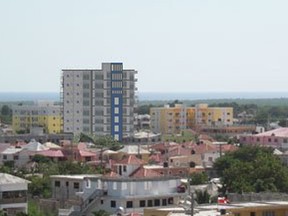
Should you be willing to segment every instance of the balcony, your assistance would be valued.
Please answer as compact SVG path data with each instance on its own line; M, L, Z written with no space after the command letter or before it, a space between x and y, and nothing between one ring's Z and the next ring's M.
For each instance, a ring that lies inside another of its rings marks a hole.
M0 204L6 204L21 203L26 203L27 201L27 197L19 197L17 198L4 198L0 199Z

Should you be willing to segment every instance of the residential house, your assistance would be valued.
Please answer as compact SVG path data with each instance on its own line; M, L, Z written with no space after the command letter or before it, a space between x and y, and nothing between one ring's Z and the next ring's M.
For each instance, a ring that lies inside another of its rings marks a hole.
M244 135L240 136L240 143L246 145L257 145L270 147L282 149L287 150L288 148L288 128L284 127L280 128L279 128L261 133L256 134Z
M28 185L29 181L9 174L4 173L0 173L0 208L4 213L5 215L9 216L13 216L20 212L25 213L27 214L28 208L28 195L27 197Z

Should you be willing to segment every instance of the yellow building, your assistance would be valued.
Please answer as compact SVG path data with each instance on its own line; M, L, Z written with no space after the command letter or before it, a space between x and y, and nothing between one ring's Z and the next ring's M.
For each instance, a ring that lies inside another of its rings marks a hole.
M194 207L194 216L210 216L214 215L237 216L288 216L288 201L263 201L258 202L254 202L246 202L229 204L221 205L199 205ZM144 216L180 216L191 215L190 209L185 212L183 208L177 207L171 208L163 207L161 208L152 208L148 209L148 208L144 209Z
M206 104L199 104L194 107L187 107L182 104L176 104L175 107L169 107L169 105L165 105L164 107L155 107L150 109L151 123L150 121L152 131L156 133L168 134L179 133L186 129L192 128L196 126L227 126L233 124L233 107L210 107Z
M48 134L55 133L61 133L61 125L60 106L56 106L50 103L39 103L36 105L23 105L13 106L12 109L13 114L12 117L12 127L15 133L20 131L25 133L29 132L35 128L39 128L39 127L43 128L43 132Z

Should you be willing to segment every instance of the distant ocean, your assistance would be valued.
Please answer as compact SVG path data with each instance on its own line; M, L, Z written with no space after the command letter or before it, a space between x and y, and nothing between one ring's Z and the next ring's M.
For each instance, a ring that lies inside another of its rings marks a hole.
M167 100L192 100L227 99L252 99L275 98L288 98L288 92L196 92L188 93L190 92L183 93L169 92L171 93L153 92L138 92L137 94L140 101ZM50 92L43 93L43 92L39 93L31 92L0 92L0 102L7 101L36 101L43 100L60 101L60 93Z

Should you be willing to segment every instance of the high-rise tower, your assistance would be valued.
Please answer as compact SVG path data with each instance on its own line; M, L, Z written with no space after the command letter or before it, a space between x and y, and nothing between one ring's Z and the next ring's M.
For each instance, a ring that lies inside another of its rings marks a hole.
M71 132L78 135L80 132L91 133L98 135L110 135L116 140L121 140L126 137L130 137L133 133L133 116L135 104L135 93L136 89L135 84L136 82L135 75L138 71L123 69L123 63L102 63L102 69L98 70L80 69L66 69L62 70L62 85L63 89L62 94L63 130L65 132Z

